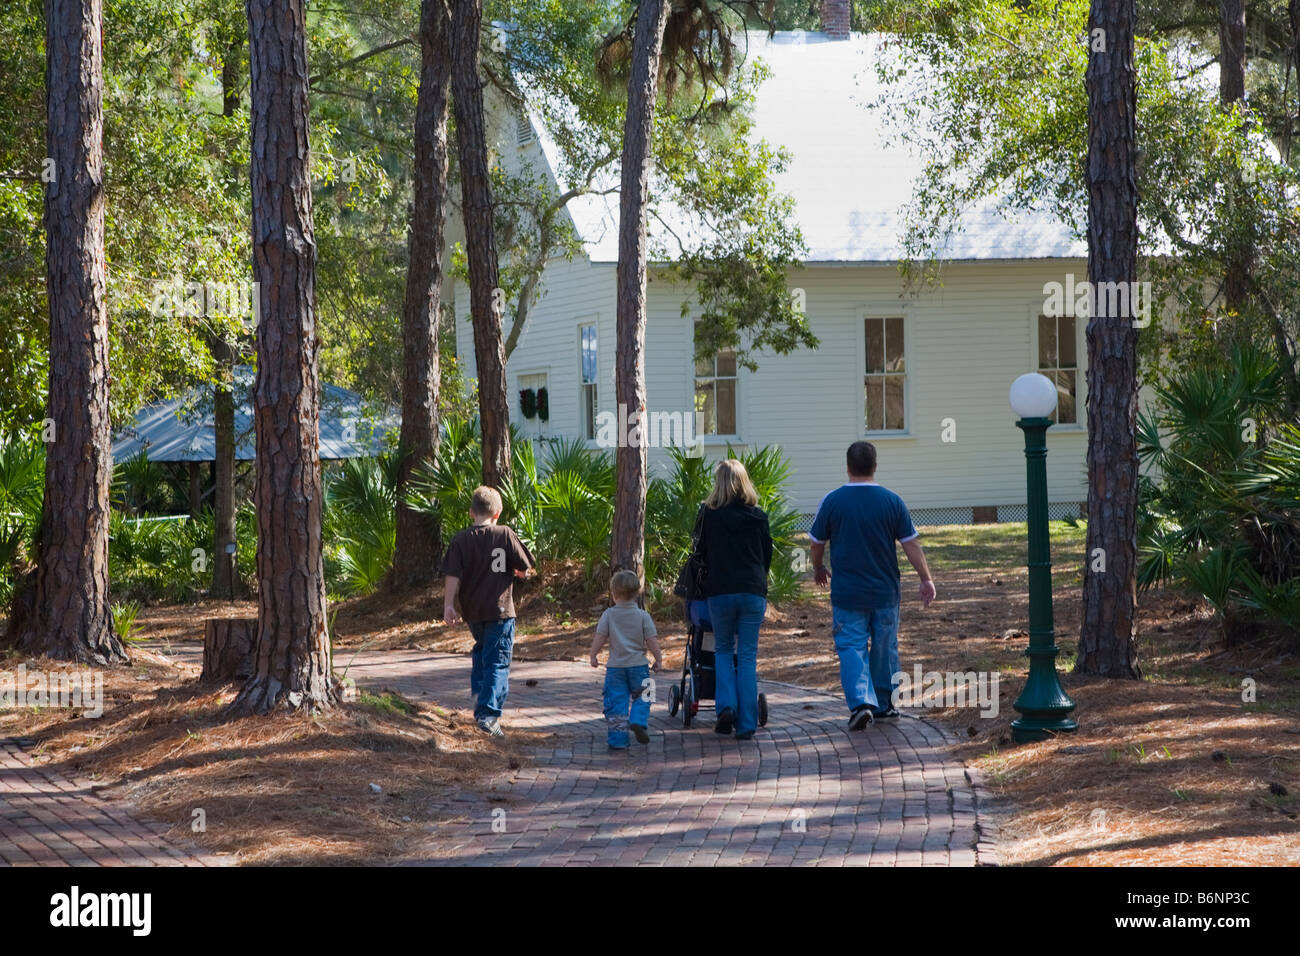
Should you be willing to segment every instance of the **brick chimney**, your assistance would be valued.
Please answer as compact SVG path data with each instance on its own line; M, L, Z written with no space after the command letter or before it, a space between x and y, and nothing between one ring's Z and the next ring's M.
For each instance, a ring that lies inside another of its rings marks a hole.
M821 0L821 23L823 32L832 39L847 39L850 32L850 8L851 0Z

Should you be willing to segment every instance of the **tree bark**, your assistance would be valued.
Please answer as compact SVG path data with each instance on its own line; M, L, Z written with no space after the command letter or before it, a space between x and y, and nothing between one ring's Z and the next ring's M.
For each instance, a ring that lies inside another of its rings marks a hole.
M420 30L422 65L415 120L414 151L414 191L409 240L409 261L403 313L404 370L400 446L403 458L397 481L396 540L391 585L398 590L426 584L434 577L440 556L439 524L435 516L414 511L402 502L411 473L420 462L434 462L439 441L438 398L440 370L438 332L443 274L444 234L448 176L448 107L451 64L449 15L445 0L422 0Z
M1135 641L1136 599L1136 529L1138 462L1136 443L1137 383L1134 308L1117 315L1103 314L1107 297L1095 295L1087 330L1088 366L1088 514L1082 622L1075 672L1122 678L1140 678ZM1087 175L1089 194L1088 233L1088 277L1095 291L1102 282L1135 282L1137 261L1136 108L1136 75L1134 65L1134 0L1092 0L1089 28L1104 31L1105 51L1091 51L1086 76L1089 124ZM1104 558L1104 570L1092 571L1095 555Z
M234 549L236 542L235 474L236 462L235 409L231 384L239 350L234 345L214 335L208 344L217 366L218 382L214 389L214 478L213 501L214 524L212 596L234 600L238 586L237 564ZM223 112L224 117L232 117L239 111L238 76L237 66L243 39L228 46L221 73Z
M1220 104L1226 109L1244 101L1246 60L1245 41L1246 16L1244 0L1219 0L1220 80ZM1247 306L1250 262L1253 256L1250 242L1233 242L1238 248L1230 248L1225 272L1224 291L1225 305L1230 312L1239 313ZM1243 205L1251 206L1253 185L1233 181L1229 186L1229 196L1240 218L1251 221L1250 211L1241 209Z
M475 352L482 445L482 476L484 484L498 488L511 469L509 416L502 323L503 303L499 286L499 267L495 239L481 83L478 67L482 0L451 0L451 20L452 85L470 288L470 301Z
M253 267L260 302L254 411L256 431L256 500L259 531L257 562L259 593L258 634L254 672L228 710L230 715L328 707L338 700L327 630L321 522L323 497L319 457L318 339L314 282L316 261L309 159L308 72L303 0L248 0L251 89L251 171Z
M109 599L108 553L109 495L112 470L110 426L102 135L102 0L46 0L46 40L47 154L53 161L54 178L47 184L45 200L47 291L50 318L48 415L55 429L47 448L42 523L34 597L16 637L19 648L28 653L99 664L128 661L125 649L114 630Z
M1220 101L1225 105L1244 100L1246 59L1245 42L1246 16L1244 0L1219 0L1220 80Z
M671 8L668 0L643 0L637 10L628 88L621 172L619 254L617 269L615 397L620 409L626 409L629 438L645 436L631 433L646 411L646 388L644 358L646 322L646 211L651 163L651 145L663 39ZM632 570L643 580L647 478L647 451L645 441L624 440L621 434L616 454L616 492L611 543L612 570Z
M203 665L200 677L200 682L213 682L248 678L253 674L258 631L258 620L254 618L212 618L205 622Z
M235 546L236 542L235 475L236 458L235 417L232 384L235 351L226 341L214 340L210 345L217 364L220 381L214 389L214 526L212 595L216 597L235 598L237 583Z

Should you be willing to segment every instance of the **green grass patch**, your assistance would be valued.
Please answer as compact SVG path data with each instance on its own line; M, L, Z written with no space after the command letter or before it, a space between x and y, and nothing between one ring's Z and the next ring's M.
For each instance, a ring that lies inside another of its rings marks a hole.
M362 705L376 712L392 715L404 715L411 716L418 712L417 706L395 691L386 691L376 694L363 690L358 693L357 701Z
M1024 521L993 524L940 526L921 529L921 540L931 565L947 569L1005 571L1023 568L1027 561L1027 525ZM1049 527L1053 565L1063 569L1082 569L1086 541L1086 526L1082 524L1072 525L1064 521L1051 521Z

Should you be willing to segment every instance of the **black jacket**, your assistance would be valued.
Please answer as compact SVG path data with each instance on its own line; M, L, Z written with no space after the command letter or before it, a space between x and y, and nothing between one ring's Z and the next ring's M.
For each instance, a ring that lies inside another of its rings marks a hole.
M702 511L701 532L698 551L708 567L704 593L709 597L734 593L767 594L767 578L773 554L773 545L766 513L757 507L734 502L716 510L705 506Z

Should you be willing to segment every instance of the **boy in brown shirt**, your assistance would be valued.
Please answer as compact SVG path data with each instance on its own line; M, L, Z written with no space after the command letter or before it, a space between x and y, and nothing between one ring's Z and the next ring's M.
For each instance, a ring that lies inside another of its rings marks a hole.
M533 568L535 560L511 528L496 524L504 505L497 490L482 485L472 493L470 512L473 524L457 533L450 543L441 569L446 577L443 621L450 626L462 618L468 625L476 642L472 651L471 690L476 699L475 716L479 728L494 737L504 737L499 721L507 694L515 625L512 585L515 577L526 578Z

